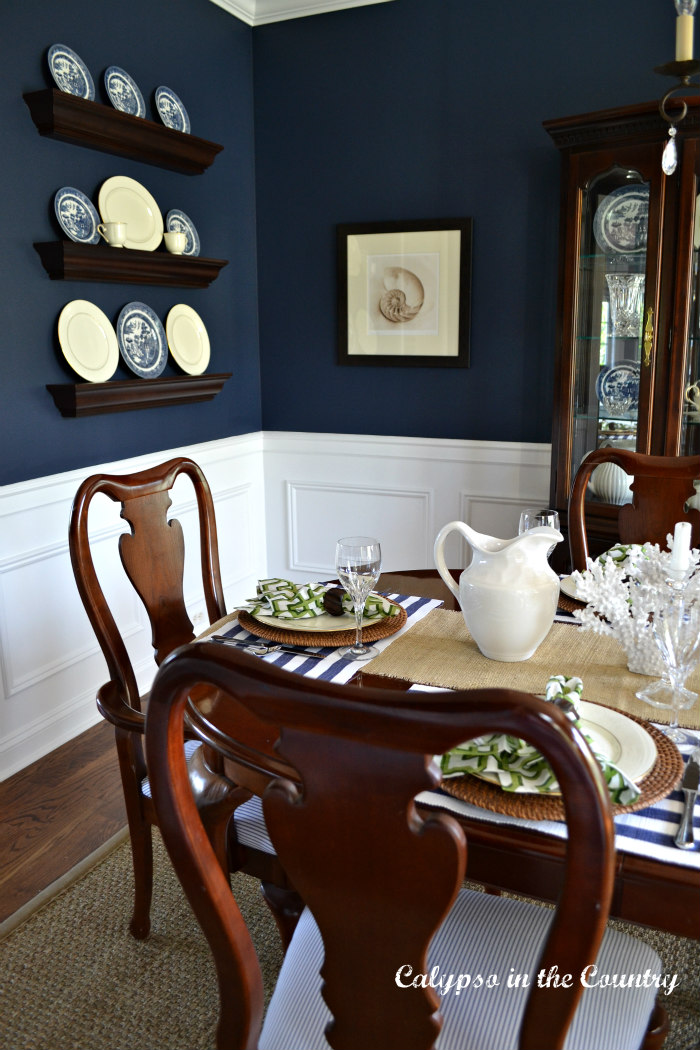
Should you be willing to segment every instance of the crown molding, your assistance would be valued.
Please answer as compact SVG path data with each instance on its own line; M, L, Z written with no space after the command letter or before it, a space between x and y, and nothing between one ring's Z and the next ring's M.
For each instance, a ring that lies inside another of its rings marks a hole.
M392 0L212 0L210 1L250 25L254 26L316 14L348 9L379 3L392 2Z

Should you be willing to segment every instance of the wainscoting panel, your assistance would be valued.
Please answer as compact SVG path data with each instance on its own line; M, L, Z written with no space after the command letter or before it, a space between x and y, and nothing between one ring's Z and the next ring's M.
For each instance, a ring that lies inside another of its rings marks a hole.
M382 540L384 559L400 564L411 558L418 546L423 547L423 558L433 542L429 534L432 520L432 491L386 489L370 485L360 486L287 482L288 538L290 553L290 569L311 579L334 574L335 540L342 536L358 534L376 536Z
M334 576L334 542L342 535L369 533L381 539L385 569L433 567L433 540L444 523L462 519L481 531L505 537L515 535L521 507L548 499L550 446L390 437L261 432L39 479L0 488L0 780L9 776L100 720L94 695L106 678L106 666L75 588L66 541L72 499L84 477L95 472L126 473L148 467L177 455L189 455L202 466L214 494L224 588L229 609L253 596L257 579L275 575L301 582ZM125 638L142 690L148 689L155 670L145 612L123 575L116 548L118 535L128 527L109 500L100 499L91 526L100 576ZM170 514L182 522L188 551L197 540L197 508L185 478L176 485ZM184 585L189 614L197 631L208 622L198 584L198 564L187 556ZM448 542L447 561L455 567L468 563L467 547L457 535Z

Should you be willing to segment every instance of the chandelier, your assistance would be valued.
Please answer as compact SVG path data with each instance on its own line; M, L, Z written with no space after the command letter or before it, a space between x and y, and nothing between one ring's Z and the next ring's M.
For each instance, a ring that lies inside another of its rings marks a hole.
M662 75L675 77L679 80L664 95L659 104L659 109L662 117L669 125L669 139L662 154L662 168L665 174L670 175L675 171L677 164L677 151L675 139L678 124L682 122L688 112L685 101L670 114L667 108L667 102L678 92L687 93L691 87L691 78L700 72L700 61L693 58L694 16L698 0L674 0L677 15L676 22L676 41L675 60L655 68L655 72Z

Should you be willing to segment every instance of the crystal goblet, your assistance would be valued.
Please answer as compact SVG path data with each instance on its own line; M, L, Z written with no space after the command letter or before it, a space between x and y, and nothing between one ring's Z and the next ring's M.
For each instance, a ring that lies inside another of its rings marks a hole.
M338 539L336 546L336 569L339 581L351 598L355 617L355 644L338 651L346 659L362 661L372 658L378 651L375 647L364 645L362 641L362 621L366 600L379 577L381 566L381 550L379 540L362 535Z

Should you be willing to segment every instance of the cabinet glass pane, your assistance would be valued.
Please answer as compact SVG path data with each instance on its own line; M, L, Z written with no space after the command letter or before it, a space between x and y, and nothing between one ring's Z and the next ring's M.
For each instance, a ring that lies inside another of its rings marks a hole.
M696 194L693 250L692 259L690 317L684 388L684 399L681 438L681 454L698 454L700 450L700 271L700 195Z
M587 452L603 446L637 448L637 427L644 302L649 186L638 172L626 168L614 167L592 179L582 190L576 310L571 477ZM607 502L618 502L608 492L597 496Z

